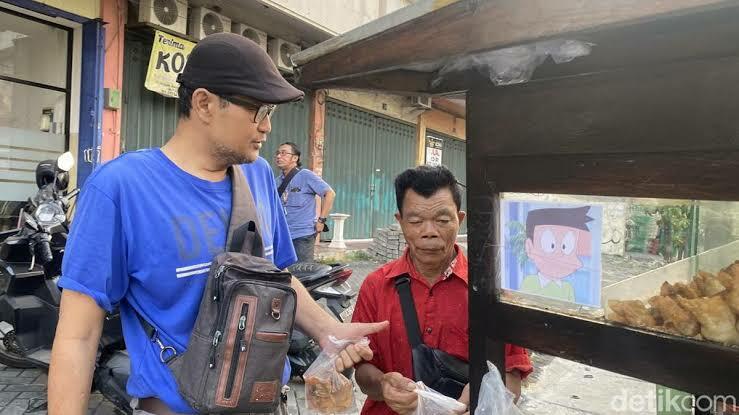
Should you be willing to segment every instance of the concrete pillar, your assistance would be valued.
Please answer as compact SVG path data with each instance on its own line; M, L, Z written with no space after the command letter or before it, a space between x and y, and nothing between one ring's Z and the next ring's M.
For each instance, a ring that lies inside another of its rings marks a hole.
M416 135L417 143L417 150L416 165L419 166L425 164L425 158L426 136L426 118L425 114L428 113L424 111L423 113L419 114L417 124Z
M345 220L351 216L347 214L334 213L329 215L332 220L333 218L333 235L331 243L329 244L329 248L345 249L346 245L343 237L344 227Z
M322 176L323 165L324 161L324 143L326 99L327 94L325 90L316 90L312 95L310 106L309 125L310 130L309 135L309 152L310 156L309 165L310 169L319 176Z
M105 23L105 40L104 75L104 88L117 91L122 91L123 83L124 48L125 24L127 20L127 9L128 5L126 0L101 0L101 10L102 18ZM121 109L104 108L102 116L101 162L107 161L118 156L121 148L121 128L122 118Z

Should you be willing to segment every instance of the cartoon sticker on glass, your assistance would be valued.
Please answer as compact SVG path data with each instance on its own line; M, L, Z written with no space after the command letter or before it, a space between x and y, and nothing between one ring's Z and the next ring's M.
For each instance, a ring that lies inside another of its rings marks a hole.
M600 206L567 205L550 203L519 201L503 201L501 205L503 239L504 245L501 261L503 273L502 288L592 307L600 307L601 272L600 239L602 224L602 210Z

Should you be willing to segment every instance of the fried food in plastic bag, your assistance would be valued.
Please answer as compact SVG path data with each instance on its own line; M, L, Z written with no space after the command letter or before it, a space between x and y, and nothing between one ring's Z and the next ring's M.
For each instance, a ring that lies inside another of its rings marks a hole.
M336 370L335 361L341 351L351 344L369 345L369 339L365 338L358 340L340 340L330 337L333 346L324 350L307 370L303 376L305 383L305 394L308 411L314 414L347 414L356 410L356 405L354 393L354 386L352 381Z

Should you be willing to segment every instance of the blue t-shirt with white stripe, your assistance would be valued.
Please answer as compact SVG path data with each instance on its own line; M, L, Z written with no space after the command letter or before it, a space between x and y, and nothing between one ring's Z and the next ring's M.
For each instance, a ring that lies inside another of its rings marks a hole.
M60 287L80 292L92 297L100 307L110 311L114 305L119 304L124 335L131 362L131 375L126 389L134 397L159 397L175 412L195 413L177 392L176 383L169 369L159 359L159 347L148 339L134 311L139 313L157 328L163 343L181 352L185 350L196 318L212 258L224 250L231 207L231 177L219 182L204 181L180 169L158 149L130 152L101 166L87 179L77 207L65 253ZM282 269L295 262L296 258L270 166L260 157L254 162L242 166L257 207L266 257ZM289 363L285 363L284 383L289 379Z

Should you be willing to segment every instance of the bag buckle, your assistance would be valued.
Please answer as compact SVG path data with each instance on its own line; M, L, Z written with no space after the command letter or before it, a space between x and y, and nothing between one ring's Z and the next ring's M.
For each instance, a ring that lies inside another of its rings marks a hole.
M271 304L271 314L272 318L276 320L280 320L281 314L282 300L278 298L273 298Z
M177 356L177 352L175 348L170 346L165 346L160 340L158 335L158 331L155 331L151 339L155 343L157 344L160 349L160 361L165 364L167 364Z

